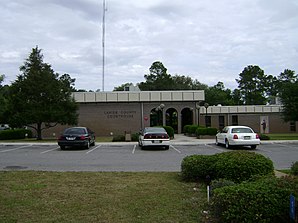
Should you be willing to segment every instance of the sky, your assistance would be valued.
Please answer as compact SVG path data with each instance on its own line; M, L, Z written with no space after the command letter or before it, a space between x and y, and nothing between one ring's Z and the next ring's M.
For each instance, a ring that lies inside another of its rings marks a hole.
M298 4L297 0L193 0L152 0L148 1L140 0L106 0L105 25L105 72L103 85L102 61L103 57L102 50L103 0L1 0L0 9L0 74L5 74L4 84L11 84L20 73L19 68L29 56L33 48L37 46L41 49L44 57L44 62L50 64L56 73L62 74L66 73L76 79L75 84L76 89L111 91L116 87L126 83L136 84L145 81L144 75L149 73L150 66L156 61L161 61L171 75L183 75L188 76L210 86L216 85L219 81L223 82L226 88L234 89L238 87L236 80L247 65L257 65L264 70L265 74L277 76L287 68L298 72Z

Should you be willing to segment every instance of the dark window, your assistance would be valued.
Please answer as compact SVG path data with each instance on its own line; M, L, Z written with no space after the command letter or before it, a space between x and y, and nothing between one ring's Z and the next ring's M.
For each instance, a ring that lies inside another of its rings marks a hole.
M219 128L220 130L224 128L225 124L225 117L223 116L219 116Z
M292 132L296 132L296 122L290 122L290 131Z
M206 127L211 127L211 116L205 116L205 121Z
M232 125L238 125L238 116L236 115L232 115Z

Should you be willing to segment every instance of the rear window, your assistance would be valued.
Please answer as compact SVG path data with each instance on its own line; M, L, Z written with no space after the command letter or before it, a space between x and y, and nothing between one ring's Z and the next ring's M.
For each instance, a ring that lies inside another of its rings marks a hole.
M69 128L71 129L66 129L64 133L65 134L86 134L86 132L84 128Z
M251 129L247 128L233 128L231 132L234 133L253 133L253 131Z

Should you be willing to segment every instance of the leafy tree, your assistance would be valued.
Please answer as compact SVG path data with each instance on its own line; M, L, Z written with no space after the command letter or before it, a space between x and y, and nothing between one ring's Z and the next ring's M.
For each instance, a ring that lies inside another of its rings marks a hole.
M234 105L243 105L243 102L240 91L239 89L234 89L232 93L232 100Z
M0 75L0 106L1 104L0 109L0 124L6 123L4 112L6 111L7 107L7 96L8 86L6 85L7 86L2 86L2 82L3 82L5 77L4 75Z
M205 97L206 103L207 101L209 105L219 105L217 104L226 105L233 105L234 103L233 104L232 94L230 89L225 89L223 82L218 82L217 84L213 86L206 89L205 92Z
M284 121L298 121L298 81L294 82L287 82L283 83L282 87L284 88L280 89L279 96L281 100L283 107L283 117Z
M145 91L150 91L167 90L171 90L174 83L172 77L171 79L171 75L167 73L167 70L161 62L157 61L153 63L149 69L150 73L150 74L145 75L144 77L146 80L146 82L141 82L139 85L140 90Z
M123 84L117 87L116 88L115 86L113 91L125 91L125 88L130 86L134 84L132 83L126 83L124 84Z
M16 81L12 83L9 93L9 108L7 112L7 117L9 117L9 124L16 127L25 126L31 127L37 131L37 139L42 139L42 130L52 127L58 124L76 124L78 116L77 113L77 106L74 100L71 96L73 89L74 81L67 73L61 76L57 73L54 72L49 64L43 62L43 55L41 54L41 50L37 47L32 49L31 53L20 68L21 74L18 76Z
M268 76L265 75L263 70L258 66L252 65L248 65L250 66L245 67L243 71L239 74L240 78L236 79L244 104L249 105L261 105L266 104L267 100L267 94L269 86Z

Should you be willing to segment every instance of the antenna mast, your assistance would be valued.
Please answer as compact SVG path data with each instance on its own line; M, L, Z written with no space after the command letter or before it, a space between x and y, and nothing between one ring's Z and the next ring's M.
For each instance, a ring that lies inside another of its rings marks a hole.
M105 17L106 7L105 0L103 0L103 9L102 26L102 91L104 91L104 86L105 70Z

